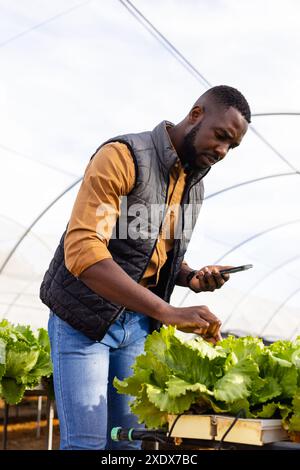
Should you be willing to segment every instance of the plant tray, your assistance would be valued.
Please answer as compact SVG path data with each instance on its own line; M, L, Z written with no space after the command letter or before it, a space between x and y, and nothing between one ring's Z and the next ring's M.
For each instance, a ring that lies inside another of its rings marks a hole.
M245 419L239 418L224 440L224 442L228 442L262 446L267 443L276 442L289 439L287 432L283 429L280 419ZM231 416L221 415L184 415L180 416L171 433L171 437L210 440L215 440L220 441L234 420L235 418ZM177 416L178 415L168 415L169 432Z

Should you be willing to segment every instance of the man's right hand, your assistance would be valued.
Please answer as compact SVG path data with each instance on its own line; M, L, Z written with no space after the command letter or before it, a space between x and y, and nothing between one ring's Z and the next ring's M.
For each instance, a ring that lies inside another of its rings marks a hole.
M157 320L166 325L175 325L181 330L185 332L194 333L203 336L206 340L214 342L220 339L220 331L221 321L205 306L196 306L180 308L173 307L149 290L133 281L121 267L111 259L104 259L85 270L80 276L80 280L84 282L88 287L99 295L112 302L117 304L122 305L131 310L145 314Z
M180 330L187 333L194 333L202 336L208 341L211 337L212 343L221 339L220 331L221 321L209 310L207 306L195 306L180 308L174 307L169 305L169 307L166 312L162 317L161 321L166 325L174 325Z

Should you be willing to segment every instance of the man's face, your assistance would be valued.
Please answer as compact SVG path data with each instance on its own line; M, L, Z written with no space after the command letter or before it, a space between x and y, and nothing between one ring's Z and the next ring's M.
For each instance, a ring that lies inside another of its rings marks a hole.
M226 110L219 107L209 112L205 112L199 118L194 126L185 136L181 152L184 161L189 164L190 169L203 169L208 168L225 157L229 150L238 146L246 132L248 127L248 123L238 110L232 107Z

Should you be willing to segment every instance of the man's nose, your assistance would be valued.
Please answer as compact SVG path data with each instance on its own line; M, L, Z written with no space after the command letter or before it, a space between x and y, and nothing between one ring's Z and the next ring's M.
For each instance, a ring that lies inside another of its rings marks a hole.
M229 149L229 145L228 144L224 142L225 143L219 143L216 149L216 153L217 153L219 159L223 159L226 155L227 154Z

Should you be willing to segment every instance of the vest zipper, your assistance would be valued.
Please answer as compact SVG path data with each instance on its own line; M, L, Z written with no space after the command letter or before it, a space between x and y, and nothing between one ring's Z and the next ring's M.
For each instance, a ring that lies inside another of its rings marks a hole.
M168 191L170 182L170 178L168 173L168 178L167 183L165 201L164 206L164 211L161 223L160 224L158 235L152 249L150 254L148 258L148 261L137 282L139 283L143 276L147 268L152 257L154 251L156 247L161 231L162 227L165 217L166 213L166 209L168 198Z
M188 200L189 198L189 194L192 188L201 181L208 172L209 170L205 173L205 174L188 188L186 187L183 194L182 201L184 201L184 196L185 198L186 193L188 193ZM168 280L165 292L166 295L170 284L170 282L174 274L175 267L175 263L173 262L172 265L170 272L169 280ZM176 241L174 244L174 252L173 261L175 261L176 258L179 252L180 242L178 239L175 253L175 245ZM184 209L182 212L182 232L183 234L184 226Z
M159 229L158 236L160 235L161 230L164 220L166 213L166 208L168 197L168 191L170 182L170 178L168 173L168 177L166 190L165 203L164 213L162 219ZM143 276L147 268L152 257L154 251L156 247L158 241L158 237L154 244L148 259L148 261L137 282L138 283L139 283ZM125 307L121 307L118 311L112 323L122 314L125 309Z

